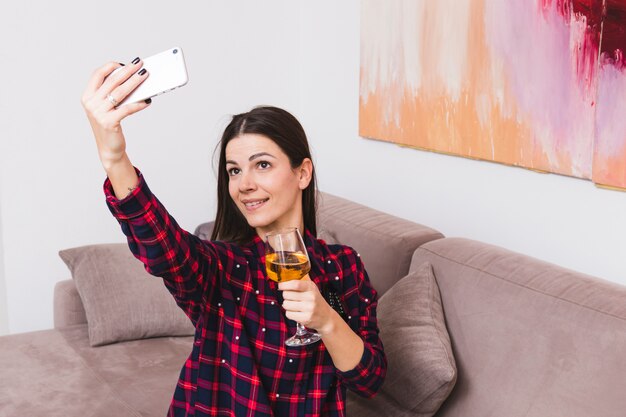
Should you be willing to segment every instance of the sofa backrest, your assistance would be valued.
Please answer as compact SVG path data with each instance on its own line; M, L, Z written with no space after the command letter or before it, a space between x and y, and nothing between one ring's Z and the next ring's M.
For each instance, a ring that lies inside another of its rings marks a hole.
M318 237L330 243L339 243L353 247L360 254L373 286L381 296L397 281L408 273L412 255L419 246L432 240L443 238L443 234L433 229L365 206L321 191L318 195ZM213 222L202 224L196 228L195 234L204 239L209 239L213 228Z
M429 227L403 219L327 193L320 193L318 200L318 235L330 233L339 243L353 247L360 255L372 284L380 296L386 292L392 285L408 273L412 256L415 250L426 242L443 238L443 234Z
M427 243L416 250L410 269L415 270L425 261L431 262L439 286L458 371L457 385L435 417L499 416L516 417L587 417L591 416L622 417L626 411L626 358L626 287L569 270L497 247L466 239L448 238Z

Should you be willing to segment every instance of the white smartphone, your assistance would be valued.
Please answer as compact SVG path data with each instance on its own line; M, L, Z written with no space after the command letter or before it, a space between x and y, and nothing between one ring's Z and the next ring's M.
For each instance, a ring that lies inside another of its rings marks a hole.
M118 106L131 103L139 102L175 89L185 85L188 81L188 76L183 53L181 47L175 47L143 59L143 68L147 70L149 74L145 81L129 94ZM120 67L113 72L115 72L124 67Z

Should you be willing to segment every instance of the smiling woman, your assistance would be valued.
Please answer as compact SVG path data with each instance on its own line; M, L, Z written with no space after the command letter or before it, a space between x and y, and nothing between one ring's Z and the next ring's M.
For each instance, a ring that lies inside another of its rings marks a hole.
M314 191L312 162L310 158L305 158L298 167L293 168L290 159L275 142L263 135L244 133L230 140L226 146L226 151L229 194L250 227L254 228L259 236L264 236L271 231L278 230L295 225L301 230L306 229L302 220L302 191L311 185Z
M219 145L220 151L218 181L218 206L212 239L230 240L241 243L251 238L255 233L262 237L276 226L298 226L302 230L309 230L316 236L315 201L316 186L314 169L306 134L297 119L287 111L274 107L257 107L249 112L236 115L226 128ZM266 227L257 230L260 225L259 221L271 220ZM304 217L301 221L296 220L298 216Z
M94 73L83 96L82 101L93 130L102 164L107 174L104 187L108 207L120 224L134 256L142 262L148 272L161 278L176 302L196 328L193 350L182 368L168 416L217 415L244 416L346 416L346 389L370 398L378 391L385 377L387 364L376 320L377 294L356 251L345 245L329 245L317 238L315 172L305 132L295 117L286 111L275 107L259 107L235 116L225 130L219 143L218 208L214 231L210 240L204 240L182 229L150 190L141 172L130 163L120 122L129 115L146 108L149 103L131 104L116 109L111 96L120 101L149 75L136 73L141 61L137 58L118 72L116 77L106 77L121 64L109 63ZM302 280L277 283L267 278L264 238L268 232L292 227L300 229L310 264L310 271ZM296 331L296 321L316 331L319 338L311 346L285 347L286 339ZM330 287L336 296L333 308L323 296Z

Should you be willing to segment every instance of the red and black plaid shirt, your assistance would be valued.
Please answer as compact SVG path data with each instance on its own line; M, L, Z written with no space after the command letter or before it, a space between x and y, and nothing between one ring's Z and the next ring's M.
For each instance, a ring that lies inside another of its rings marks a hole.
M320 288L335 291L344 307L349 325L364 340L365 350L359 363L353 370L342 372L336 369L322 341L303 347L286 347L284 341L296 332L296 323L286 318L277 284L266 277L263 241L257 236L248 244L240 245L219 241L205 241L181 228L149 189L138 169L139 187L122 200L116 199L109 180L105 181L104 188L108 207L119 222L134 256L142 262L149 273L163 278L165 285L196 328L192 351L182 369L168 413L169 417L206 416L346 416L346 387L365 397L372 397L382 384L386 371L387 362L378 333L376 316L377 294L371 285L359 256L352 248L341 245L327 245L307 231L304 237L311 263L310 277Z

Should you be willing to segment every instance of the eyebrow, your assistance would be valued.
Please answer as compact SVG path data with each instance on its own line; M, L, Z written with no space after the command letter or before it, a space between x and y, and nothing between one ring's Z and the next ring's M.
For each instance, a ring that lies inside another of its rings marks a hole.
M257 153L250 156L248 160L251 161L252 161L263 156L268 156L272 158L276 159L276 157L266 152L259 152L261 153ZM228 160L227 159L226 164L232 164L237 165L237 162L232 160Z

